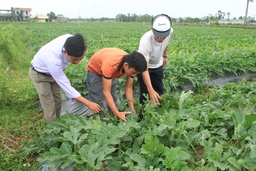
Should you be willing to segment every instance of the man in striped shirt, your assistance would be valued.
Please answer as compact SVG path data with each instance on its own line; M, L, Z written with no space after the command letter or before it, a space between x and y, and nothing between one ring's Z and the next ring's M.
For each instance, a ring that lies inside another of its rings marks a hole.
M87 48L87 46L82 35L80 34L70 35L72 34L66 34L56 38L45 45L38 51L31 62L31 66L29 72L31 78L34 84L36 89L44 112L44 116L47 123L51 123L54 118L60 118L62 99L62 89L70 99L71 103L75 103L74 99L75 100L85 105L89 108L92 113L99 113L101 108L99 104L90 101L82 96L71 84L64 72L69 63L77 64L84 58L84 54Z

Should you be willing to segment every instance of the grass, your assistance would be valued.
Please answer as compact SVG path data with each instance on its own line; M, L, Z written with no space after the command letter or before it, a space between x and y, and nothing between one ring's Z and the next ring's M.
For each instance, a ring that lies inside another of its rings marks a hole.
M0 51L0 66L1 70L0 75L0 140L0 170L36 170L38 167L35 161L28 158L18 158L15 154L19 151L22 144L36 135L45 124L44 119L38 104L38 98L32 82L29 77L28 72L33 53L26 46L27 34L21 34L26 32L21 28L17 26L4 25L0 31L1 33L0 38L1 42ZM32 162L31 165L27 163Z

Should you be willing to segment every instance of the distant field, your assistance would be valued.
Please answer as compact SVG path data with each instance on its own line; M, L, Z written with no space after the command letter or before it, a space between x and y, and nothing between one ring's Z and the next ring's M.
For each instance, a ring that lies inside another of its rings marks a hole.
M201 84L209 79L212 75L217 74L222 75L227 72L236 74L250 72L255 72L256 36L255 29L249 29L219 26L184 25L174 24L173 26L174 32L168 50L169 65L165 68L166 80L165 85L167 89L176 89L181 86L186 82L191 82L195 86L202 86ZM63 34L71 34L80 33L84 35L88 46L86 53L87 58L84 62L97 51L105 47L117 47L129 52L133 51L138 49L140 38L143 34L151 28L150 23L131 23L109 22L80 22L58 23L19 23L9 23L25 30L25 35L28 36L26 44L34 55L42 45ZM0 26L4 28L8 23L0 23ZM67 75L73 75L67 70ZM84 63L80 66L84 67Z
M215 73L222 74L229 72L237 73L242 72L255 71L254 63L255 65L256 43L256 38L255 29L231 28L219 26L220 27L215 27L196 25L183 25L173 24L174 33L168 49L169 64L166 70L170 69L172 73L171 78L174 79L173 76L183 76L173 82L170 86L175 89L178 85L175 84L183 84L188 78L194 85L198 85L203 81ZM89 57L94 53L104 47L117 47L129 52L139 49L138 48L140 37L151 28L150 23L125 23L105 22L101 23L81 22L73 22L69 23L21 23L20 25L26 29L31 35L28 44L31 50L35 52L43 45L57 36L68 33L74 34L79 33L83 34L88 45L86 56Z
M79 22L81 23L73 22L69 23L20 23L19 25L26 28L26 30L31 31L32 36L29 44L34 46L36 50L45 43L60 35L68 33L74 34L79 32L84 35L89 46L88 50L92 52L104 47L117 47L131 51L132 50L136 50L138 47L140 37L151 28L150 23L123 23L107 22L99 23ZM222 27L214 27L195 25L183 25L173 24L174 32L168 55L174 55L178 53L186 53L190 54L207 51L208 52L216 52L242 49L245 48L248 50L254 49L256 43L255 40L256 38L255 29L232 28ZM4 26L4 24L0 24L0 25Z

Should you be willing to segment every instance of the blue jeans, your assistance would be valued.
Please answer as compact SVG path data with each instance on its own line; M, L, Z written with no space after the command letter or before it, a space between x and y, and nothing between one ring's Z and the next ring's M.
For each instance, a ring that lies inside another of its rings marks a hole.
M163 71L163 67L161 66L162 67L151 69L150 67L148 70L152 86L155 91L160 95L162 95L164 93L163 82L162 82L164 75ZM143 94L148 94L148 91L146 86L143 80L142 75L141 73L137 75L138 80L140 85L140 98L139 96L140 103L143 103L146 99Z

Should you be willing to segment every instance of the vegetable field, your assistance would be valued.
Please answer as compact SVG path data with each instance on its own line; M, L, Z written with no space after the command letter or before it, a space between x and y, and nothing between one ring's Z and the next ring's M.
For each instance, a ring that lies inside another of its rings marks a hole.
M17 154L18 157L23 158L34 156L39 168L43 163L50 167L62 169L97 171L103 170L116 171L124 170L131 171L207 171L225 170L234 171L252 171L256 169L256 84L254 76L227 84L221 87L209 84L211 78L218 75L252 73L256 73L256 29L230 28L221 26L207 27L196 25L183 25L173 24L174 32L168 51L168 63L164 70L165 77L164 82L165 92L159 106L149 103L142 105L135 99L136 112L127 116L128 121L124 123L119 121L110 111L91 117L81 117L75 114L63 116L59 119L54 120L52 124L43 126L33 138L24 142ZM28 23L0 24L0 46L0 50L5 50L0 56L4 56L8 53L12 54L12 50L21 45L15 43L17 38L14 33L22 33L20 39L33 54L43 45L59 35L69 33L73 34L80 33L84 35L88 46L84 60L78 65L70 65L65 71L74 86L83 94L87 94L85 78L86 72L85 67L88 60L92 54L104 47L117 47L129 52L137 50L141 36L150 29L150 23L117 23L113 22L97 23ZM124 79L118 79L118 91L122 103L118 108L123 111L128 110L124 96ZM19 53L6 57L4 63L10 66ZM183 86L187 83L191 83L195 89L185 91ZM139 87L135 77L134 91L138 92ZM34 89L29 96L37 97Z

